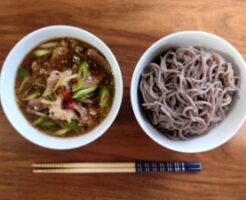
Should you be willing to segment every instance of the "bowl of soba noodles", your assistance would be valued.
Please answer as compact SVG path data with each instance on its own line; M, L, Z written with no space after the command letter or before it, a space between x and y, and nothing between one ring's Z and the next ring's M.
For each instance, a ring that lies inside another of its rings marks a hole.
M37 30L29 34L19 41L9 53L4 63L1 74L1 102L5 113L8 119L15 129L23 136L30 141L36 144L47 148L56 149L70 149L79 147L87 144L95 140L108 130L115 119L120 107L123 93L123 85L121 72L117 61L114 55L106 44L96 36L80 28L68 26L49 26Z
M136 118L143 131L156 142L166 148L180 152L190 153L194 153L206 151L213 149L225 143L236 134L243 123L246 115L246 68L244 60L240 54L230 43L219 37L213 34L199 31L185 31L169 35L152 44L144 53L136 65L132 78L131 85L131 103Z

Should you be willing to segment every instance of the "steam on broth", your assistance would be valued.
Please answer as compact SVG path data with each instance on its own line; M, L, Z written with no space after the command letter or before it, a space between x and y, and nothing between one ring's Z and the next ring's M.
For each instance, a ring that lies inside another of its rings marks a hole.
M114 95L114 81L110 65L104 56L94 47L82 41L71 38L60 38L48 41L41 44L35 48L25 57L18 70L15 85L16 98L20 109L29 122L35 127L44 132L50 135L64 137L74 136L86 133L98 125L107 115L110 110Z

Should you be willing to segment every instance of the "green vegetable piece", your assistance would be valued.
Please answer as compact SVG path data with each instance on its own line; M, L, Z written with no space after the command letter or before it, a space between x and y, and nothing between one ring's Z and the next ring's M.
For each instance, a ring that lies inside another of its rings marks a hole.
M72 120L68 123L67 124L67 128L71 128L69 129L74 130L78 129L78 121L74 120Z
M93 94L89 94L91 95L86 95L85 97L76 99L78 101L85 104L89 104L93 102L89 99Z
M58 94L56 92L52 92L54 93L51 93L48 97L49 100L54 101L57 99Z
M39 125L43 122L45 118L42 116L41 116L37 118L33 123L34 126Z
M88 63L84 61L80 66L78 74L78 79L79 79L78 83L77 83L72 86L72 90L73 92L77 91L83 87L83 84L86 77L88 73L89 67Z
M108 107L109 105L110 96L110 92L108 88L106 87L102 87L100 90L100 101L99 106L102 108Z
M84 81L83 79L79 79L79 80L76 84L72 85L72 91L75 92L82 88Z
M25 77L21 83L18 89L17 90L18 93L22 92L22 91L24 87L30 79L30 77Z
M38 47L43 48L53 48L57 46L58 46L59 43L57 42L48 42L43 44L42 44Z
M19 68L17 72L17 76L21 78L24 78L30 76L30 72L28 70L21 68Z
M41 99L41 103L49 105L51 105L55 102L53 101L48 100L44 99Z
M33 84L41 88L46 88L46 84L45 86L44 84L37 81L38 80L33 80Z
M69 128L65 128L61 129L57 131L54 132L53 135L58 136L63 136L64 135L72 129Z
M44 121L39 125L43 127L49 127L57 125L56 124L56 123L50 120L46 120Z
M89 88L83 89L82 89L76 92L73 96L74 99L78 100L85 99L83 98L88 97L88 95L92 95L93 91L94 93L97 88L97 86L94 86Z
M62 77L58 80L53 89L52 92L54 92L62 85L63 85L70 80L77 77L77 74L73 74L73 75L65 77Z
M42 116L40 116L40 117L36 119L33 123L34 126L38 126L37 125L44 127L50 127L56 125L56 123L50 120L46 120L46 117Z
M84 79L88 72L89 65L88 64L85 60L81 65L79 69L78 75L79 73L79 78Z
M45 113L36 111L34 110L29 110L28 112L35 115L44 117L48 117Z
M77 64L78 65L82 64L81 63L80 57L76 55L74 55L73 58L73 63Z
M42 57L43 56L51 53L51 51L46 49L38 49L34 51L34 56L38 58L38 57Z
M28 96L22 99L23 101L27 101L32 100L37 98L41 95L40 92L41 91L36 91L34 92Z

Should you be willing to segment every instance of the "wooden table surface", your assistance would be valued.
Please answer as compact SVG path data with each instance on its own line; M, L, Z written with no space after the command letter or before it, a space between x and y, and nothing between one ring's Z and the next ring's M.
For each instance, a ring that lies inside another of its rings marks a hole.
M44 26L60 24L72 25L83 28L99 36L112 49L118 60L123 74L124 84L124 97L118 117L110 129L101 137L94 142L84 147L75 150L65 151L57 151L45 149L30 143L18 134L9 123L1 108L0 113L0 200L17 199L49 199L56 200L83 199L87 200L94 199L187 199L195 200L200 199L246 200L246 123L234 138L221 147L205 153L193 154L184 154L171 151L160 146L147 137L136 122L131 107L129 93L131 76L139 58L149 45L163 36L177 31L188 30L198 30L211 32L221 36L233 44L246 59L246 1L222 0L201 1L191 0L174 0L170 1L158 0L149 0L139 1L135 0L121 1L112 0L98 1L89 0L57 1L6 0L0 2L0 64L2 65L7 54L17 41L30 32ZM90 161L128 161L130 160L197 160L202 162L204 167L202 172L198 174L143 174L139 175L131 174L85 175L34 175L31 171L31 164L35 162Z

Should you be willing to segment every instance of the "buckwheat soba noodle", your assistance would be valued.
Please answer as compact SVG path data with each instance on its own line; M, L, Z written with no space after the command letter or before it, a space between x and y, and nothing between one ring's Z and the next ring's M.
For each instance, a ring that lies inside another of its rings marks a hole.
M210 50L206 51L201 48L189 47L191 48L179 48L175 50L170 50L160 57L160 63L151 63L143 70L140 82L140 92L142 95L142 105L153 125L163 132L168 138L175 140L186 140L206 133L217 124L224 119L231 103L234 95L239 90L239 85L240 77L235 75L232 65L228 62L220 55Z

